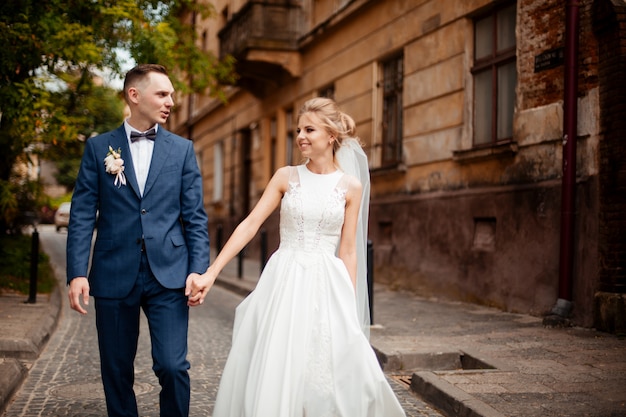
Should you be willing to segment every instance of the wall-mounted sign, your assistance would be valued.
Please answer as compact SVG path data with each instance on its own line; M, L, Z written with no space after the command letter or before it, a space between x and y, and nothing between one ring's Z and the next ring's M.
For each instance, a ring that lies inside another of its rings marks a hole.
M534 70L535 73L545 70L557 67L564 63L564 47L560 47L549 50L543 52L535 57L535 61Z

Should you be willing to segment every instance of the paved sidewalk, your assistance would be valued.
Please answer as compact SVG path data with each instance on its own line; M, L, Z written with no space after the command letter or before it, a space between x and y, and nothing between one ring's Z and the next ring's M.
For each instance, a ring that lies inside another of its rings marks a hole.
M61 296L60 291L57 287L51 294L39 294L35 304L26 304L28 296L15 294L0 294L0 412L4 411L7 403L26 377L32 362L38 357L56 326L61 309Z
M581 328L549 329L543 327L541 318L507 313L473 305L421 298L408 293L391 291L382 286L376 286L373 306L374 324L371 333L371 341L387 373L448 416L479 417L531 417L562 416L611 417L626 416L626 340L607 334ZM55 327L60 313L63 294L58 290L49 296L38 295L37 304L25 304L26 296L0 295L0 412L27 374L30 364L38 356ZM218 284L245 295L254 288L259 274L259 263L248 260L243 263L243 278L238 278L237 263L232 261L220 278Z

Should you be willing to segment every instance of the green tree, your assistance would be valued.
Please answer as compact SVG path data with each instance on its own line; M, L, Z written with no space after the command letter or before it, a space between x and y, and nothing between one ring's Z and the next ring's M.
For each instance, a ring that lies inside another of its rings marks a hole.
M85 97L81 89L89 85L95 73L107 69L120 74L119 50L128 50L135 62L163 64L169 69L176 89L183 92L202 92L221 97L220 85L232 83L234 75L232 59L219 60L213 55L199 48L192 22L197 16L208 17L214 12L210 7L193 0L160 1L156 0L4 0L0 6L0 137L0 232L6 230L21 210L18 203L19 188L28 182L15 180L13 168L18 158L25 159L24 149L39 149L36 144L64 144L76 142L76 138L90 133L84 132L90 122L79 110L85 109ZM67 95L64 106L59 106L63 93Z
M56 177L58 184L68 187L71 191L74 187L84 147L84 143L89 137L118 127L123 118L124 106L124 101L121 93L109 87L102 85L92 77L83 77L87 73L77 74L60 74L66 88L52 93L50 100L55 108L63 108L66 116L71 122L77 132L77 137L73 140L55 142L46 147L42 154L45 159L55 161L58 172Z

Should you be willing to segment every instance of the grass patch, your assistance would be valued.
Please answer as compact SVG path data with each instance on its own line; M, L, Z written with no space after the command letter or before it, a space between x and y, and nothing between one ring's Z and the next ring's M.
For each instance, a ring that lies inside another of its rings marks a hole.
M0 293L5 292L15 292L28 295L30 286L30 270L32 238L28 235L0 235ZM58 283L53 270L50 264L48 255L39 249L38 260L37 293L50 293Z

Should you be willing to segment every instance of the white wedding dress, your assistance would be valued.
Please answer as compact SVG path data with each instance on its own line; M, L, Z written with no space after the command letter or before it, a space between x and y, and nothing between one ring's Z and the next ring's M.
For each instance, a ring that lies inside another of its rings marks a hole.
M237 307L232 346L220 383L213 417L399 417L405 415L382 371L375 355L359 324L353 287L345 265L336 255L344 217L347 177L340 171L325 175L313 174L304 165L291 168L289 188L282 199L280 213L280 246L268 261L254 291Z

